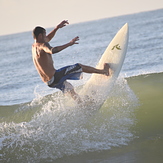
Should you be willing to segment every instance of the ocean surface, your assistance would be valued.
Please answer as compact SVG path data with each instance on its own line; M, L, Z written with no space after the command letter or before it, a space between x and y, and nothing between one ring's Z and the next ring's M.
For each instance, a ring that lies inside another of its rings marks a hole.
M9 35L0 36L0 162L5 163L44 163L48 162L63 163L162 163L163 159L163 9L158 10L110 18L70 25L59 30L55 37L50 43L53 46L61 45L68 42L74 37L79 36L80 38L79 44L68 48L61 52L53 55L54 63L55 67L57 68L76 63L80 63L88 65L95 66L108 45L116 33L125 23L129 23L129 42L127 54L120 74L106 101L100 109L90 103L83 108L78 106L74 107L69 106L65 106L64 101L66 97L56 90L49 88L42 82L33 65L31 54L31 46L33 42L32 32L27 32ZM89 79L90 75L84 74L83 80L71 82L76 87L81 86ZM46 29L49 32L53 29Z

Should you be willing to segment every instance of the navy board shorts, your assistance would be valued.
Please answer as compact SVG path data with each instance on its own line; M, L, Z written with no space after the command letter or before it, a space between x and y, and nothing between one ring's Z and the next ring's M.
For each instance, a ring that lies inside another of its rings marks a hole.
M63 92L67 92L65 91L72 90L73 88L73 86L68 82L65 80L78 80L82 79L82 70L81 66L77 63L77 64L72 65L61 68L57 70L56 71L53 77L46 83L49 87L54 88L60 89Z

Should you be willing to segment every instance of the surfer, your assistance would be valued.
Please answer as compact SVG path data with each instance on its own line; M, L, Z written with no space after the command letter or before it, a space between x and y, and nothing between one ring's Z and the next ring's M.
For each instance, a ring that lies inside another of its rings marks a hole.
M54 88L60 89L63 93L69 93L74 100L81 101L80 98L76 92L75 93L73 86L66 80L78 80L82 78L82 72L88 73L92 73L103 74L107 76L109 76L109 66L108 64L104 64L104 68L102 69L98 69L78 63L73 65L67 66L57 70L54 68L53 63L52 54L57 53L65 49L70 46L75 45L73 44L78 44L79 38L78 36L74 38L69 42L66 44L59 46L52 47L48 42L54 37L58 29L62 28L68 24L70 24L69 23L66 19L59 24L47 35L46 34L46 30L42 27L38 26L34 28L33 32L33 36L35 41L33 45L32 46L32 56L34 64L43 82L47 84L49 87Z

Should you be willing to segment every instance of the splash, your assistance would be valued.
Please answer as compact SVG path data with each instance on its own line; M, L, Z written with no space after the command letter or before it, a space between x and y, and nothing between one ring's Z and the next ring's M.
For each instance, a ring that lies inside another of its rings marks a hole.
M64 105L65 97L58 93L53 94L40 99L36 99L30 103L26 109L27 110L38 108L34 113L30 121L26 121L18 123L12 122L4 122L0 124L0 137L1 157L3 161L10 162L13 157L15 162L34 162L49 161L53 160L74 154L79 154L83 152L90 152L102 150L106 150L123 145L127 145L127 143L133 139L133 134L131 128L135 124L135 119L133 115L134 110L137 103L137 98L129 87L124 79L119 79L110 93L109 97L100 110L96 107L95 103L87 103L87 105L77 105L72 107ZM18 112L23 110L17 110Z

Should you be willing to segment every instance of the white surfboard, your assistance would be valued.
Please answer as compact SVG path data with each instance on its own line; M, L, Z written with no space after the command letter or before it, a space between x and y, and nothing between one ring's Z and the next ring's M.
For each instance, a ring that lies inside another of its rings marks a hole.
M83 96L87 96L88 98L96 100L99 106L100 105L105 101L119 74L124 61L127 50L129 34L128 26L127 22L117 33L106 49L98 63L96 67L97 68L103 69L104 65L104 63L109 63L111 70L111 75L107 77L108 76L96 74L92 74L90 78L85 84L81 90L80 89L79 95L85 97Z

